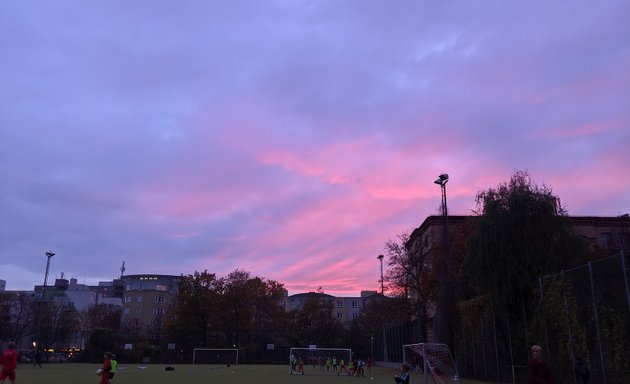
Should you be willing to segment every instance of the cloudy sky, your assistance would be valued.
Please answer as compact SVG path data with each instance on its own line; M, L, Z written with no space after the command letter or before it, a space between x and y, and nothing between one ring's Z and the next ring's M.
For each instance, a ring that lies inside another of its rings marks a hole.
M427 216L439 214L440 190L433 182L442 171L450 175L447 191L450 214L471 214L476 193L508 180L515 170L527 170L536 184L550 186L571 215L615 216L630 212L630 4L626 0L596 1L379 1L269 0L235 1L9 0L0 2L0 279L7 280L7 289L30 289L44 281L47 249L54 252L48 280L64 276L89 284L118 277L123 260L128 273L188 274L206 269L223 277L237 268L284 283L291 294L323 288L326 293L348 296L379 287L380 268L376 256L384 251L384 243L416 228Z

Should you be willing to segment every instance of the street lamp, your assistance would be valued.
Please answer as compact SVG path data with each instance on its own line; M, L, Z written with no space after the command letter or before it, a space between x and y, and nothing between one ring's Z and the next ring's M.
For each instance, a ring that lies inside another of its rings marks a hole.
M380 267L381 277L380 282L381 280L381 294L384 295L384 287L383 268L383 262L384 256L381 254L377 256L377 260L378 258L380 262Z

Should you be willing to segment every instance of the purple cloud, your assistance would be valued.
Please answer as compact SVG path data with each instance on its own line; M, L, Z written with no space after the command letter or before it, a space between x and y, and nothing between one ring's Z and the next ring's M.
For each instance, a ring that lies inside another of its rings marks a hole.
M163 1L77 3L26 1L0 3L0 178L0 269L9 289L29 289L43 282L46 249L55 251L50 277L62 274L90 283L115 278L124 259L128 273L186 274L205 269L223 276L237 268L284 283L292 294L319 288L338 295L357 295L361 289L379 289L378 259L387 241L418 226L427 215L438 214L440 191L432 182L442 171L452 175L447 189L451 214L470 214L476 193L505 181L517 169L528 170L536 183L550 185L573 215L616 215L627 212L630 203L629 152L630 51L627 47L629 5L622 0L597 4L578 0L536 5L516 2L474 3L380 2L238 1L225 4L197 0L176 5Z

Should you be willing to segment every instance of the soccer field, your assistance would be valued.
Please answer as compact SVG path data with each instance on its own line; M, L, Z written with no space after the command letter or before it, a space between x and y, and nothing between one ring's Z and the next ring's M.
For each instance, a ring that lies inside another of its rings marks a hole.
M165 371L166 365L158 364L152 364L144 366L136 364L128 365L119 363L119 370L114 379L112 384L199 384L204 383L243 384L324 384L366 382L372 384L395 384L392 376L394 369L373 366L371 375L366 372L366 377L357 377L329 375L288 375L288 365L245 365L229 366L187 365L173 365L176 371ZM93 364L71 363L60 363L58 364L44 364L42 368L34 368L30 365L19 365L17 372L16 384L49 384L53 383L78 384L98 383L100 378L95 372L101 365ZM421 378L412 374L412 383L422 383ZM462 384L474 384L473 381L462 380Z

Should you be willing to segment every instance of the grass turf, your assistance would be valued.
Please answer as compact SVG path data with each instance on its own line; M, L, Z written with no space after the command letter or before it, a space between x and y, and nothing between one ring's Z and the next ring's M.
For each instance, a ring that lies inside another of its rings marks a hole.
M392 376L394 369L381 367L373 367L371 375L366 372L364 377L339 376L326 374L300 375L288 375L288 366L282 365L245 365L229 366L187 365L173 365L176 371L165 371L166 364L154 364L144 365L119 363L119 370L114 379L112 384L174 384L197 384L206 383L239 384L320 384L365 382L367 384L395 384ZM100 377L95 374L100 365L94 364L70 363L43 364L41 369L26 364L18 366L16 384L48 384L52 383L75 384L99 383ZM412 374L412 383L424 383L419 374ZM476 384L472 381L462 380L462 384Z

